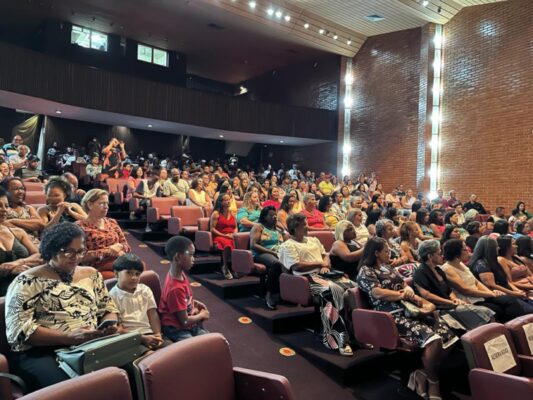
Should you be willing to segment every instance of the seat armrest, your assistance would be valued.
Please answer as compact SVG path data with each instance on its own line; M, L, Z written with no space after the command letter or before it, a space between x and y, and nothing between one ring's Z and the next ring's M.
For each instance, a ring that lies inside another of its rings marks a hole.
M153 207L149 207L147 211L147 222L150 223L154 223L158 222L160 218L159 211L158 209Z
M280 277L280 295L282 299L289 302L306 306L312 303L311 298L311 292L309 282L306 277L284 273Z
M526 377L533 378L533 356L519 355L517 355L521 365L522 369L522 375Z
M258 371L242 368L234 367L233 369L235 378L236 400L246 400L250 399L259 400L267 400L274 399L295 400L290 383L285 377L280 375Z
M235 249L231 251L231 260L232 270L237 273L248 275L253 271L254 267L254 263L251 251L247 250Z
M137 211L137 210L139 207L139 199L135 198L131 198L129 201L129 208L130 212L132 212Z
M170 217L168 220L168 227L167 229L169 234L173 235L177 235L181 234L182 230L182 222L180 217Z
M195 240L194 244L196 249L203 252L211 252L213 248L213 244L211 232L203 231L197 231L195 234Z
M13 399L11 382L9 378L4 377L0 377L0 399L12 400ZM0 373L9 374L9 368L7 358L2 354L0 354Z
M197 223L199 232L200 231L209 231L209 224L210 218L204 217L200 217L202 218L198 218Z
M477 368L473 368L469 374L469 379L472 396L472 400L500 400L504 398L524 399L533 398L533 380L529 378L500 373L488 370Z
M360 343L371 344L376 348L381 348L393 350L397 348L399 344L399 336L397 328L391 313L372 310L362 309L354 309L352 312L352 322L355 336Z

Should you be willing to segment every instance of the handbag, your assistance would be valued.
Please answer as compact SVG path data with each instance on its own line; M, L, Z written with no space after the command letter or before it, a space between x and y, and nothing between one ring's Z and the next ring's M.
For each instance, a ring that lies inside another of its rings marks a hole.
M324 278L332 280L339 279L343 277L344 276L344 272L343 271L335 270L329 270L328 272L324 273L320 273L319 275Z
M141 337L140 333L132 332L131 333L110 335L103 338L97 338L79 345L56 350L56 357L60 368L72 378L81 375L111 366L120 367L132 362L142 354L141 347Z
M409 301L405 300L401 300L401 303L404 309L406 318L410 318L419 319L423 317L431 316L432 312L429 312L421 307Z

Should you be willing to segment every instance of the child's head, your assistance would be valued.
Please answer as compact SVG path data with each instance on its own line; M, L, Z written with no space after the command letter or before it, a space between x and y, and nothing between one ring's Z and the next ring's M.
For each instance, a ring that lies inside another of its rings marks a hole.
M194 261L194 257L195 249L192 241L186 237L180 236L175 236L169 239L165 247L165 251L170 261L174 263L186 271L190 270L192 266Z
M141 260L136 254L128 253L117 258L113 264L113 270L118 281L117 283L120 289L127 291L135 291L136 288L139 282L139 278L144 269L144 266Z

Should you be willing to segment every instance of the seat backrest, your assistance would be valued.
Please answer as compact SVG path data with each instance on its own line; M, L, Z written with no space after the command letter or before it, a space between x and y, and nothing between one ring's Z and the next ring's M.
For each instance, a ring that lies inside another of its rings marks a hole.
M247 250L250 248L250 232L239 232L234 234L234 239L235 247L236 249Z
M308 236L318 238L324 247L326 252L329 252L335 240L334 236L332 231L328 231L324 230L326 231L310 231L308 232Z
M509 358L511 364L503 370L495 371L498 372L502 372L513 375L520 375L521 368L513 341L509 332L504 325L497 323L492 323L478 327L464 334L461 338L470 368L479 368L494 371L498 361ZM489 344L493 344L497 340L501 340L504 345L500 348L496 348Z
M142 376L144 391L147 400L167 399L174 399L178 398L200 400L235 400L235 388L233 366L228 343L222 335L215 333L210 333L178 342L154 352L143 359L138 363Z
M506 323L505 326L509 331L512 337L517 350L517 353L522 355L533 356L533 315L529 314L514 319Z
M146 270L142 272L140 277L139 282L144 284L148 286L152 291L156 304L158 304L161 296L161 283L158 275L155 271L151 270ZM112 289L117 283L117 278L112 278L110 279L106 279L105 282L108 291Z
M6 303L5 305L6 299L5 297L0 297L0 349L0 353L6 355L6 357L10 350L10 347L7 340L6 334L5 311Z
M151 207L158 209L159 215L170 215L171 213L171 208L174 206L179 206L179 202L178 198L172 197L165 197L157 198L159 197L155 197L151 199Z
M27 191L25 195L25 202L30 205L39 204L46 204L46 194L42 191Z
M213 207L211 206L209 206L204 208L204 217L205 217L209 218L211 215L213 211Z
M44 192L44 184L41 182L24 182L24 185L26 189L26 191L37 191Z
M127 373L123 370L115 367L109 367L94 372L61 382L29 394L19 399L28 400L91 400L95 399L104 400L132 400L132 395Z
M182 226L197 226L198 219L203 217L203 211L201 207L195 206L175 206L171 208L171 213L172 217L177 217L181 218Z
M360 309L370 309L369 303L367 297L368 296L357 287L356 287L349 290L349 296L353 298L353 302L355 306L355 308Z
M118 183L119 179L113 178L107 178L106 183L107 184L109 193L112 194L118 192Z

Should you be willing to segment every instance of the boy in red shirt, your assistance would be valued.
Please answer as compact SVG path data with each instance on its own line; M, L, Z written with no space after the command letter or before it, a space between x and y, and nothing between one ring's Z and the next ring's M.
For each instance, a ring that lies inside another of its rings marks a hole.
M165 251L171 263L169 271L165 279L159 305L159 310L161 317L162 331L166 337L175 342L208 333L202 326L202 322L209 319L209 312L204 304L198 301L193 299L192 291L187 277L185 273L189 271L193 265L195 249L192 241L185 237L181 236L174 236L167 243L165 247Z

